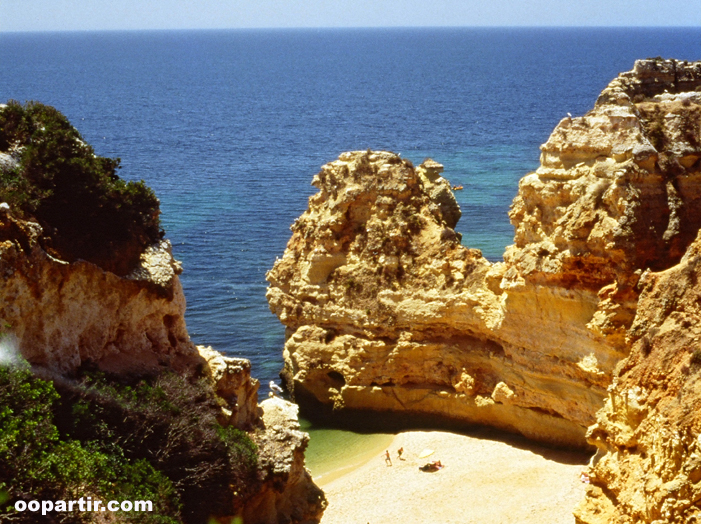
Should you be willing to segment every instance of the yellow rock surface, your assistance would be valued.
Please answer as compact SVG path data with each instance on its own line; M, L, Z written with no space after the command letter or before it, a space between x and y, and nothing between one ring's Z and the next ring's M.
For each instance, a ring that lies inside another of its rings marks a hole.
M562 119L542 148L540 168L522 179L509 216L515 227L514 244L506 249L503 263L491 264L477 251L463 246L452 228L460 214L455 201L447 197L441 165L431 159L418 167L390 152L348 152L326 165L313 179L319 191L309 199L309 209L294 223L287 249L268 274L270 307L286 327L285 374L288 385L302 403L311 399L338 410L367 410L439 417L452 422L489 424L546 442L578 447L586 446L585 432L606 400L616 365L630 350L627 333L635 317L641 282L650 271L662 271L678 263L701 226L701 181L699 133L701 95L692 91L701 83L700 63L638 61L634 70L615 79L586 116Z
M170 243L163 241L150 247L142 254L140 265L129 275L121 277L94 264L80 260L70 263L51 257L41 247L41 228L38 224L14 219L10 211L0 216L0 313L3 329L15 338L20 352L31 364L69 373L87 362L115 372L144 371L166 366L181 370L202 361L187 333L184 318L185 302L178 276L181 269L170 253Z

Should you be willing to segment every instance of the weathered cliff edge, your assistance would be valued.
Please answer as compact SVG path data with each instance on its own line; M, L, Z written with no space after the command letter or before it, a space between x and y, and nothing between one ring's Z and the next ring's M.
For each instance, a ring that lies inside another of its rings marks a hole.
M222 409L222 423L227 423L248 431L258 446L258 488L253 496L247 499L238 515L247 524L277 524L281 522L296 524L311 524L318 523L326 506L326 500L322 491L314 484L309 472L304 466L304 452L309 442L309 435L301 431L298 419L298 406L277 397L268 398L258 405L258 381L250 376L250 362L246 359L226 357L209 347L197 346L199 353L207 363L208 372L212 378L217 395L226 400L228 407ZM232 521L233 516L220 518L223 523Z
M142 254L140 265L126 277L120 277L89 262L81 261L70 263L51 257L40 247L42 229L37 223L15 219L6 211L0 218L0 318L17 341L20 352L31 364L67 373L88 362L106 370L125 373L168 367L176 369L190 368L199 361L199 355L186 330L184 318L185 301L177 274L181 272L180 265L173 259L167 240L150 247Z
M591 482L584 501L574 510L578 524L659 523L692 523L701 519L701 423L697 407L701 397L701 349L699 345L701 289L698 278L701 274L701 234L697 234L680 261L670 260L667 269L643 272L637 287L640 292L635 317L625 339L630 355L618 364L604 406L597 414L596 423L589 428L586 438L598 448L589 471ZM657 133L662 128L664 135L658 134L677 155L669 155L687 169L687 175L675 184L675 190L683 186L686 196L699 171L699 92L662 96L666 103L657 114ZM697 198L679 201L675 208L686 216L700 213ZM693 77L699 79L698 62ZM633 100L640 99L640 94L634 91ZM677 212L671 211L670 223ZM667 75L675 72L666 67ZM679 104L687 109L682 114ZM630 79L622 77L621 84Z
M643 289L638 303L637 314L629 333L632 347L630 355L619 364L604 407L597 415L597 423L589 428L588 439L599 448L589 471L591 480L585 499L574 511L578 524L659 523L693 523L701 519L701 417L698 408L701 397L701 283L701 234L690 247L679 264L665 271L646 274L640 284Z
M308 523L318 522L325 505L323 493L314 484L304 465L304 452L309 436L300 431L295 406L280 399L265 401L258 407L258 381L250 377L250 363L246 360L225 357L210 348L197 347L190 341L184 321L185 302L178 276L181 266L172 258L169 242L163 241L146 249L137 268L125 277L120 277L89 262L79 260L69 263L50 256L41 247L42 228L37 223L13 218L11 211L0 209L0 314L3 335L14 338L20 354L41 373L69 375L83 366L95 367L120 375L137 376L171 369L184 375L205 373L212 377L212 388L226 402L219 417L221 423L246 430L259 447L257 491L242 502L241 515L247 524Z
M585 433L606 398L616 364L629 354L628 331L634 320L643 272L664 270L677 264L701 227L700 196L699 94L693 92L701 83L701 64L647 59L611 82L586 116L562 119L542 149L540 168L522 179L509 216L515 228L514 244L506 249L503 263L489 264L478 251L463 247L453 229L460 214L440 165L429 160L417 168L394 154L383 152L348 152L324 167L312 182L320 191L310 198L309 208L295 223L287 249L268 274L270 308L286 326L285 369L287 384L301 403L319 402L340 411L369 410L436 417L445 421L493 425L540 441L576 447L586 446Z

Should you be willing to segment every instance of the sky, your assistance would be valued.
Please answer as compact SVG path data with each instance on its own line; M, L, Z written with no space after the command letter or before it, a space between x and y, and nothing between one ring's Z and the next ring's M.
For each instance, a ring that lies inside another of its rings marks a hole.
M187 29L327 27L505 26L701 26L701 0L0 0L0 31L64 31L87 30Z

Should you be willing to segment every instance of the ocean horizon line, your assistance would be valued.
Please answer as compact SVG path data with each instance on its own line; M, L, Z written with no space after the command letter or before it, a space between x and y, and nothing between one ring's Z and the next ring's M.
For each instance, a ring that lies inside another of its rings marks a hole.
M515 31L559 31L599 30L603 31L612 30L696 30L701 32L701 28L697 25L632 25L628 26L606 25L544 25L540 26L522 25L485 25L443 26L437 25L415 26L379 26L305 26L283 27L279 26L269 27L231 27L209 28L129 28L93 29L37 30L0 30L0 36L23 35L62 35L79 34L154 33L162 34L169 33L202 33L265 32L321 32L388 31L411 31L436 30L467 31L471 30L480 31L500 30Z

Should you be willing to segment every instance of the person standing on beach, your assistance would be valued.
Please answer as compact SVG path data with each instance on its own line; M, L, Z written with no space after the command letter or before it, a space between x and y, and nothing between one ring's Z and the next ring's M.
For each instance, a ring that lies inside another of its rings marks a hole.
M385 461L388 466L392 466L392 463L389 451L387 449L384 455L385 459Z

